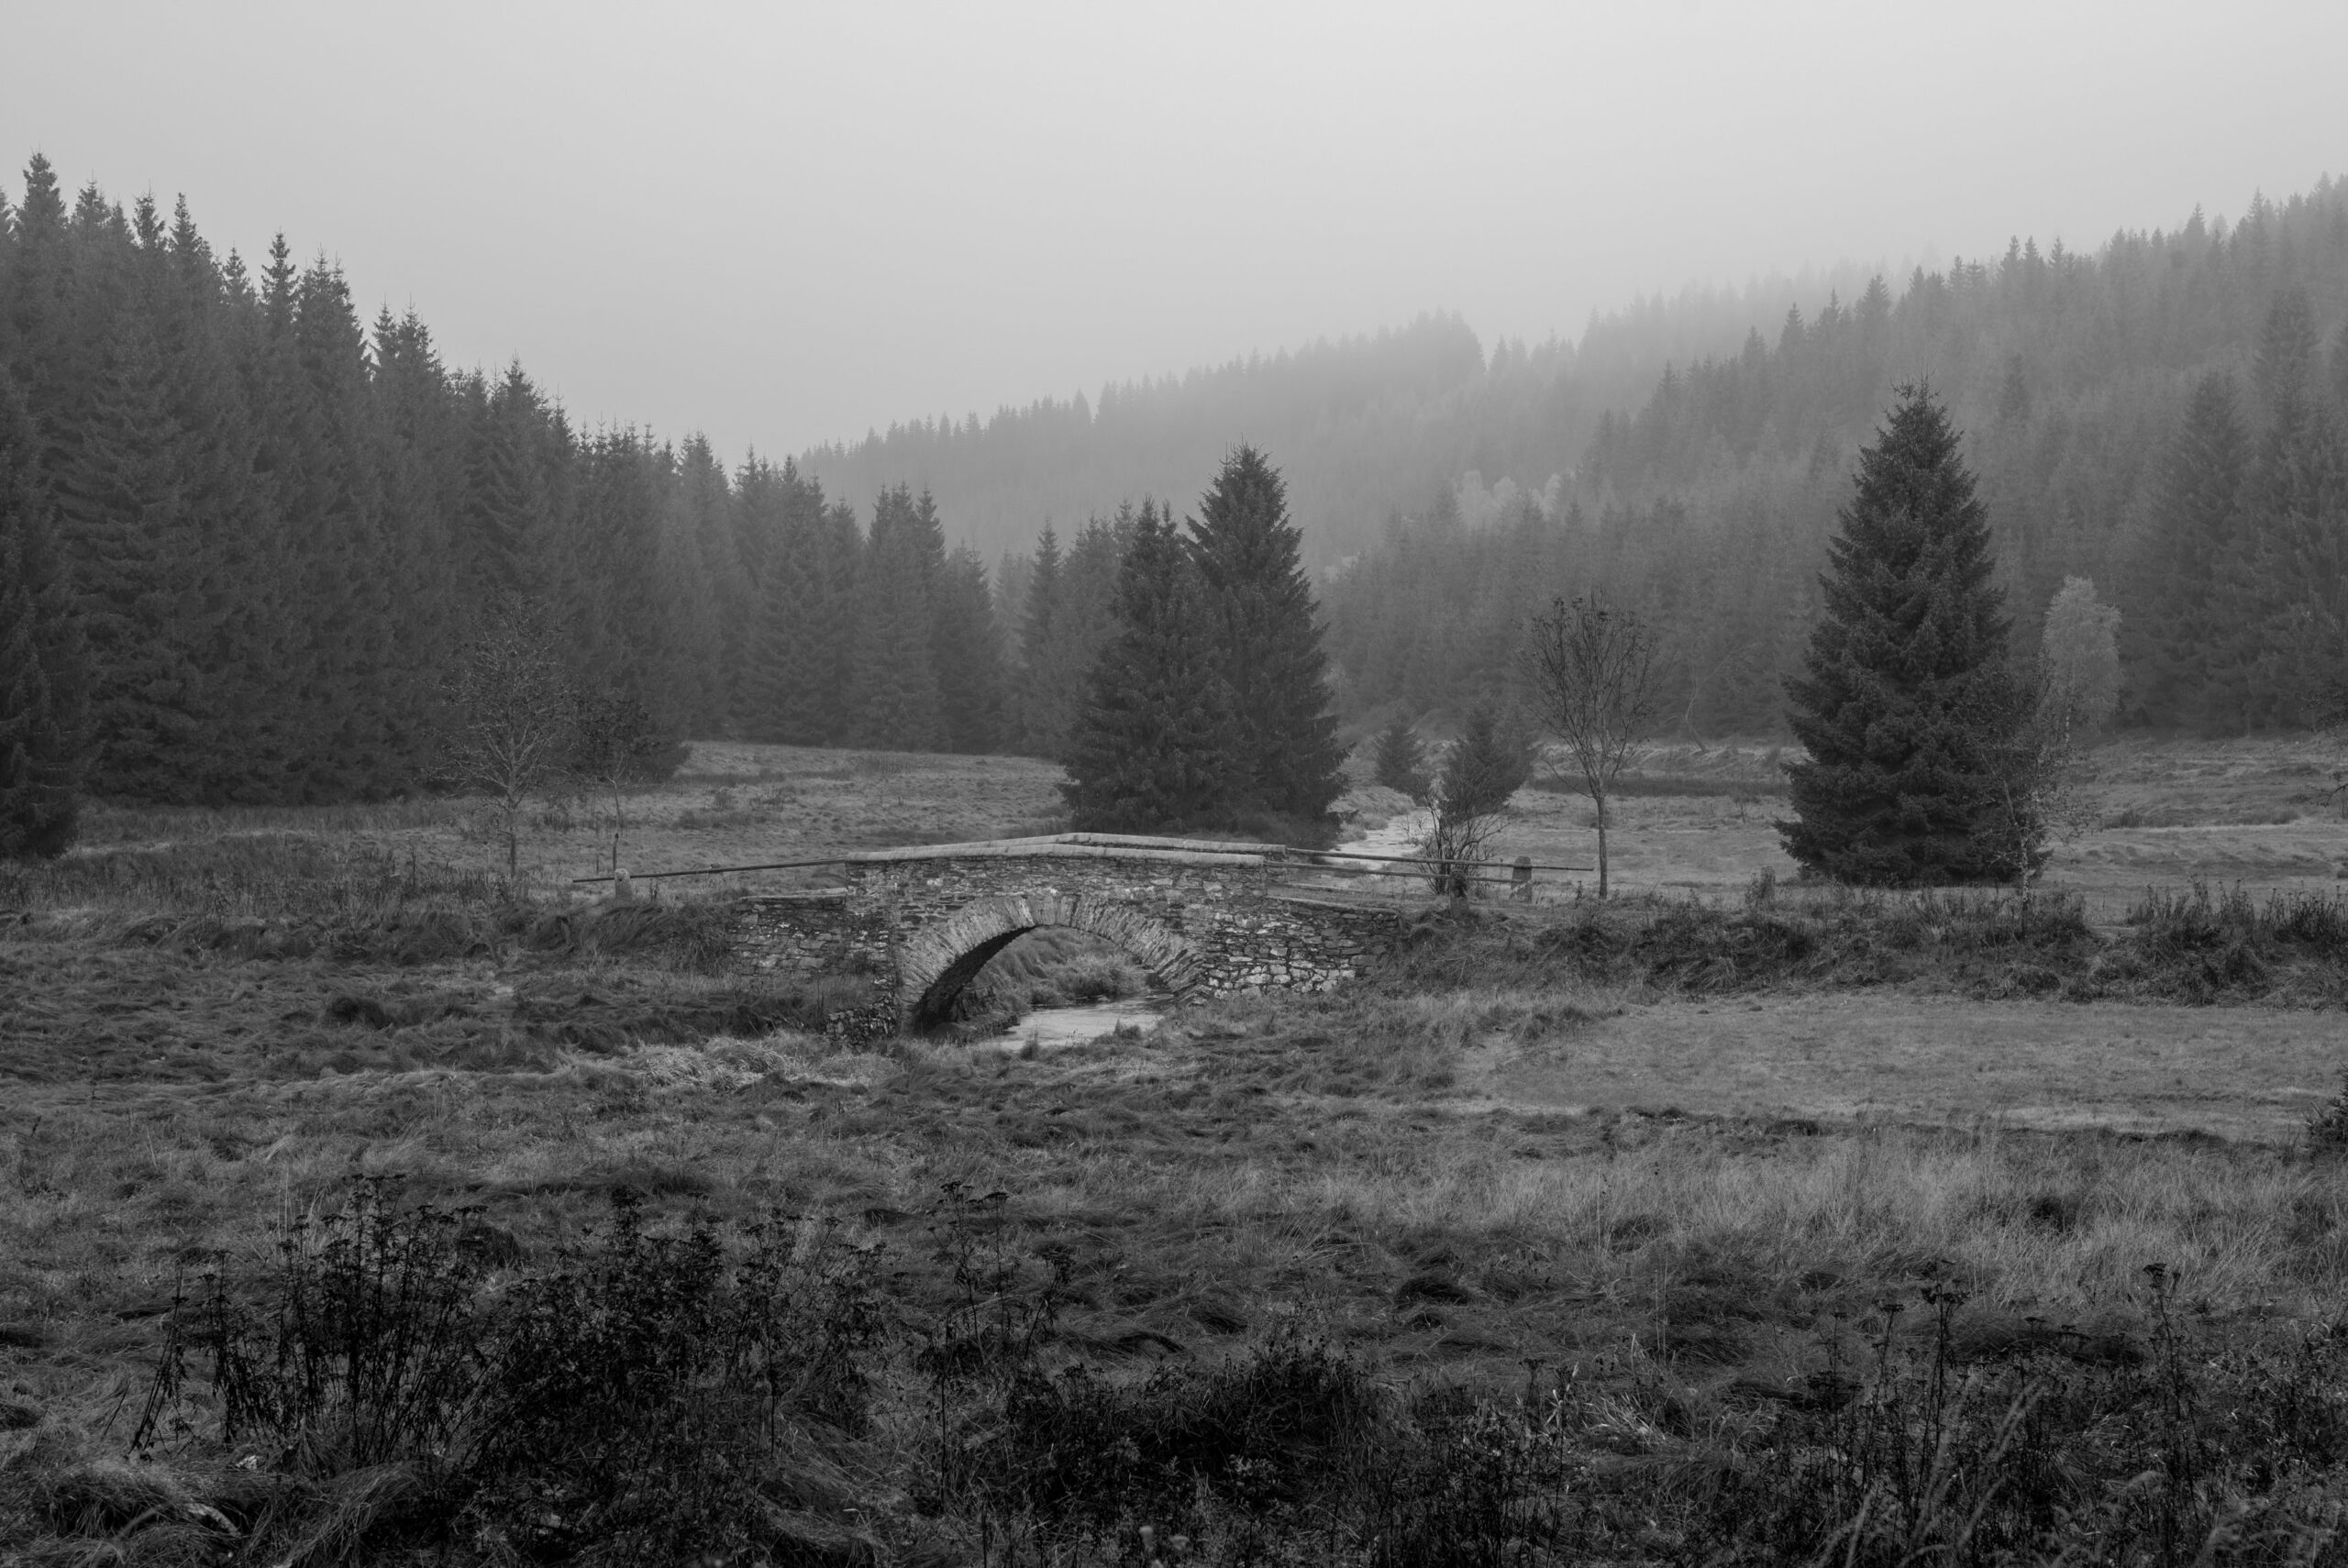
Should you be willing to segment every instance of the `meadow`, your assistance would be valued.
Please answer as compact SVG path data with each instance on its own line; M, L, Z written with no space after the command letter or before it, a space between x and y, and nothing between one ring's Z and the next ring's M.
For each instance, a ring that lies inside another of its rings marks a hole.
M1799 885L1775 846L1766 747L1681 747L1651 755L1615 834L1623 897L1602 908L1556 876L1534 905L1418 909L1379 974L1329 997L1232 999L1062 1050L976 1049L942 1037L845 1051L805 1030L825 999L726 973L710 936L727 891L823 872L687 878L582 940L597 875L697 867L1055 828L1053 772L1032 762L699 745L677 778L621 801L555 802L532 820L518 890L473 803L429 801L300 812L94 811L86 845L57 865L0 873L0 1556L32 1562L1244 1562L2340 1561L2348 1510L2348 1385L2337 1320L2348 1277L2345 827L2314 744L2127 742L2096 756L2099 818L2027 893L1865 897ZM1575 862L1589 850L1587 801L1529 789L1500 852ZM1030 997L1129 988L1108 955L1041 944L1011 977ZM1353 828L1375 830L1394 802L1357 791Z

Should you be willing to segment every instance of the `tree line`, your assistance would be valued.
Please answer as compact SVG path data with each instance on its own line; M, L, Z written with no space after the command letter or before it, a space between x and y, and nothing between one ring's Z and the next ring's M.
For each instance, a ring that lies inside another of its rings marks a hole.
M2032 618L2074 580L2121 617L2123 718L2214 728L2310 723L2340 661L2348 586L2348 183L2173 231L2119 235L2092 255L2027 246L1829 302L1674 370L1663 351L1713 342L1783 291L1691 297L1595 323L1578 345L1483 351L1457 319L1105 393L1100 404L919 425L778 464L753 453L729 470L703 439L576 427L516 364L495 375L449 369L414 313L361 322L337 268L297 264L281 237L258 269L214 252L186 208L66 193L37 156L17 204L0 197L0 790L15 848L61 842L74 792L170 801L296 801L393 794L445 778L447 707L460 654L514 603L544 619L571 688L678 735L1075 756L1104 652L1118 636L1126 564L1206 572L1196 532L1169 552L1166 510L1122 503L994 560L947 547L939 495L899 478L1062 475L1074 489L989 491L994 499L1169 493L1206 469L1138 484L1237 421L1294 430L1306 459L1280 481L1279 525L1299 564L1373 535L1376 542L1294 591L1326 613L1328 679L1341 712L1457 711L1520 685L1524 630L1556 598L1601 592L1658 632L1657 710L1694 734L1775 729L1820 602L1828 529L1855 451L1894 378L1928 379L1969 436L2007 601ZM859 508L819 472L851 473Z
M123 207L93 185L69 199L45 159L32 158L17 204L0 194L0 812L7 853L57 848L81 794L168 802L295 802L395 795L447 778L448 706L464 653L516 604L548 627L570 686L651 717L664 735L1058 755L1104 621L1131 511L1018 560L1009 600L975 554L947 550L936 503L901 482L876 487L867 517L792 464L750 455L730 471L702 437L663 442L637 428L578 429L516 363L496 375L449 368L415 313L360 320L340 271L324 259L299 266L281 236L258 268L213 249L182 200L168 215L150 197Z

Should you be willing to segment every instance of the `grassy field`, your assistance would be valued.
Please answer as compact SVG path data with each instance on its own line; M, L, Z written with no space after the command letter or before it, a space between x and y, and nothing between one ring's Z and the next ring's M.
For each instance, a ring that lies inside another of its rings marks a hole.
M2341 1087L2348 958L2319 906L2348 846L2310 747L2128 744L2098 758L2108 825L2066 846L2031 902L1747 895L1775 856L1761 750L1659 756L1622 815L1624 904L1423 914L1379 977L1329 998L1233 999L1087 1045L1029 1055L916 1040L847 1054L794 1029L811 1003L726 976L712 960L709 906L678 889L611 940L578 941L567 878L609 864L609 811L576 801L532 824L527 897L500 895L491 839L461 801L268 813L98 810L86 848L0 887L0 1559L49 1562L550 1561L1439 1562L2035 1560L2064 1541L2104 1561L2338 1561L2348 1397L2331 1331L2348 1285L2348 1171L2306 1132ZM1054 828L1052 776L1036 763L718 746L626 803L620 861L640 871ZM1007 977L1032 994L1109 994L1131 983L1098 955L1042 943ZM730 1257L796 1304L745 1329L688 1243L697 1212ZM1503 852L1576 856L1588 807L1529 790ZM534 1310L639 1381L519 1359ZM346 1380L355 1345L414 1396L375 1425ZM2131 907L2199 878L2296 902ZM271 1392L261 1415L209 1375L205 1333ZM454 1213L446 1229L364 1229L374 1200ZM192 1372L175 1399L150 1399L177 1344ZM562 1468L516 1456L557 1442Z

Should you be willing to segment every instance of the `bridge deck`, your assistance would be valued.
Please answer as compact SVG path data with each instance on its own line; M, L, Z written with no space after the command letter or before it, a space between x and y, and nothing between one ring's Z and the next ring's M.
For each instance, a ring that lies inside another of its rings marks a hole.
M1088 834L1064 834L1051 835L898 847L848 853L841 857L841 864L875 864L970 858L1036 858L1135 859L1204 866L1257 867L1282 862L1290 852L1279 845Z

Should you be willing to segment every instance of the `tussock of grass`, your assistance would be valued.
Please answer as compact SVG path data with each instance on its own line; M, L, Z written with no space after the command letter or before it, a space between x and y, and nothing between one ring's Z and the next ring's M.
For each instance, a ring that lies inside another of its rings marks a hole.
M2342 971L2348 966L2348 898L2277 892L2260 902L2238 886L2214 894L2207 883L2196 882L2185 893L2151 889L2128 916L2135 943L2128 960L2167 996L2196 1002L2262 994L2276 989L2311 991L2330 1000L2342 997Z

